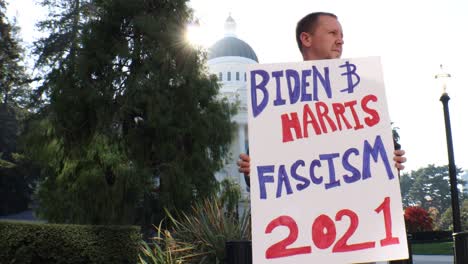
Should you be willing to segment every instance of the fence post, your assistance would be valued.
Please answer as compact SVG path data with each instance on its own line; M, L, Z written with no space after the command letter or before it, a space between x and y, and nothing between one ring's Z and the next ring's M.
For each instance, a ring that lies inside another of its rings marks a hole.
M454 256L456 264L468 263L468 232L459 232L453 234L454 242L455 252Z

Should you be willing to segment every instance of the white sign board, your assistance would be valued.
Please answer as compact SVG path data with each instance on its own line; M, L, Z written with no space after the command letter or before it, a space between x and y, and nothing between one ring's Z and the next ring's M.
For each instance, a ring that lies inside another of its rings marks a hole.
M251 183L253 264L271 264L348 263L379 261L408 258L407 245L398 175L393 160L393 140L387 106L380 61L378 57L349 59L312 61L285 64L251 65L248 71L249 146L251 159Z

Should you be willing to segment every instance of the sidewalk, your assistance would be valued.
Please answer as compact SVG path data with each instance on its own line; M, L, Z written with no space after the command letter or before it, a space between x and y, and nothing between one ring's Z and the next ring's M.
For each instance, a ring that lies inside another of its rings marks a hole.
M413 255L413 264L453 264L454 262L454 256L452 255ZM378 262L375 264L386 264L389 262Z
M413 264L453 264L454 262L454 256L452 255L414 255L413 258Z

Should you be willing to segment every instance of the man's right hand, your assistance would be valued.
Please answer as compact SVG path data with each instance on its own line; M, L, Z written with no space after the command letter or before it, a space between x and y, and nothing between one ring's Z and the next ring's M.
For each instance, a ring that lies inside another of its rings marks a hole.
M243 173L245 175L243 176L249 177L250 173L250 158L247 154L243 153L242 152L239 156L240 159L237 162L239 172Z

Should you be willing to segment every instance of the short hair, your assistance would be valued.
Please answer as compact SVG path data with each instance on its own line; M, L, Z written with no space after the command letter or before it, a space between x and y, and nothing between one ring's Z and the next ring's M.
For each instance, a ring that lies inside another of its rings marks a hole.
M330 16L336 18L338 17L335 14L326 12L316 12L308 14L304 17L297 23L296 30L296 39L299 49L302 54L302 43L300 37L301 33L304 32L309 32L314 33L318 20L321 16Z

